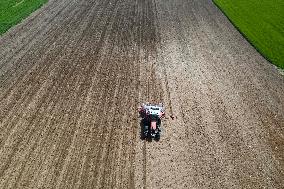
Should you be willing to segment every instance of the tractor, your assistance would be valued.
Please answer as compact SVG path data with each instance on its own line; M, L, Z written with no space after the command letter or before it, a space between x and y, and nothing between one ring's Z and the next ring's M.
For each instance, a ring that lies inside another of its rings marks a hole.
M163 104L155 104L145 103L147 104L142 104L138 109L141 118L142 118L141 122L143 129L142 127L142 131L141 135L143 139L147 139L145 138L158 140L160 139L161 129L161 119L165 117L165 113L164 109Z

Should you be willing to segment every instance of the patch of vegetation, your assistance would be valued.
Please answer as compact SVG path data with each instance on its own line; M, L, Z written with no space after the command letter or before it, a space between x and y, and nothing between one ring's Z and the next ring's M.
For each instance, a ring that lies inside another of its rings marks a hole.
M223 11L230 20L255 48L265 57L271 62L281 68L284 68L284 0L214 0L215 4Z
M0 35L7 31L10 28L18 23L29 15L34 11L40 7L49 0L0 0Z

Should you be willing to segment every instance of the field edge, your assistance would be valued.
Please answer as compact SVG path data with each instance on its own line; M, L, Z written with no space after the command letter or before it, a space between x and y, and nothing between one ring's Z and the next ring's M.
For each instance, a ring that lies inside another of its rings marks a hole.
M0 37L7 32L12 28L19 24L29 17L32 14L36 11L38 10L44 5L48 3L48 0L37 0L33 7L29 10L27 12L23 11L23 12L17 15L15 15L14 20L10 21L8 20L1 23L0 21ZM10 11L12 10L8 10L6 11Z
M242 31L240 27L236 24L235 23L226 12L218 3L216 0L213 0L214 5L221 11L237 30L246 40L247 41L251 44L258 53L270 63L275 66L276 66L276 68L282 76L283 74L284 76L284 66L277 62L273 62L268 56L266 56L264 52L254 44L250 38L243 32Z

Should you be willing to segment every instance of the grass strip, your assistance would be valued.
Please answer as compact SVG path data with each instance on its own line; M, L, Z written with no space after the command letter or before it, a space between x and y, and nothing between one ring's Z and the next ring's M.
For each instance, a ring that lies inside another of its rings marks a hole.
M214 0L214 2L222 11L251 44L268 60L284 70L284 0Z

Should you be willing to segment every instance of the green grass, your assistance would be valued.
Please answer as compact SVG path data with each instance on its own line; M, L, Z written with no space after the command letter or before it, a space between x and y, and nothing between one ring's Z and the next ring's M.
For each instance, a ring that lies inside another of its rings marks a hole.
M258 51L271 62L281 68L284 68L284 0L214 0L215 3L226 15L237 28Z
M0 0L0 35L7 31L10 28L18 23L29 15L34 11L40 7L45 3L48 1L46 0Z

